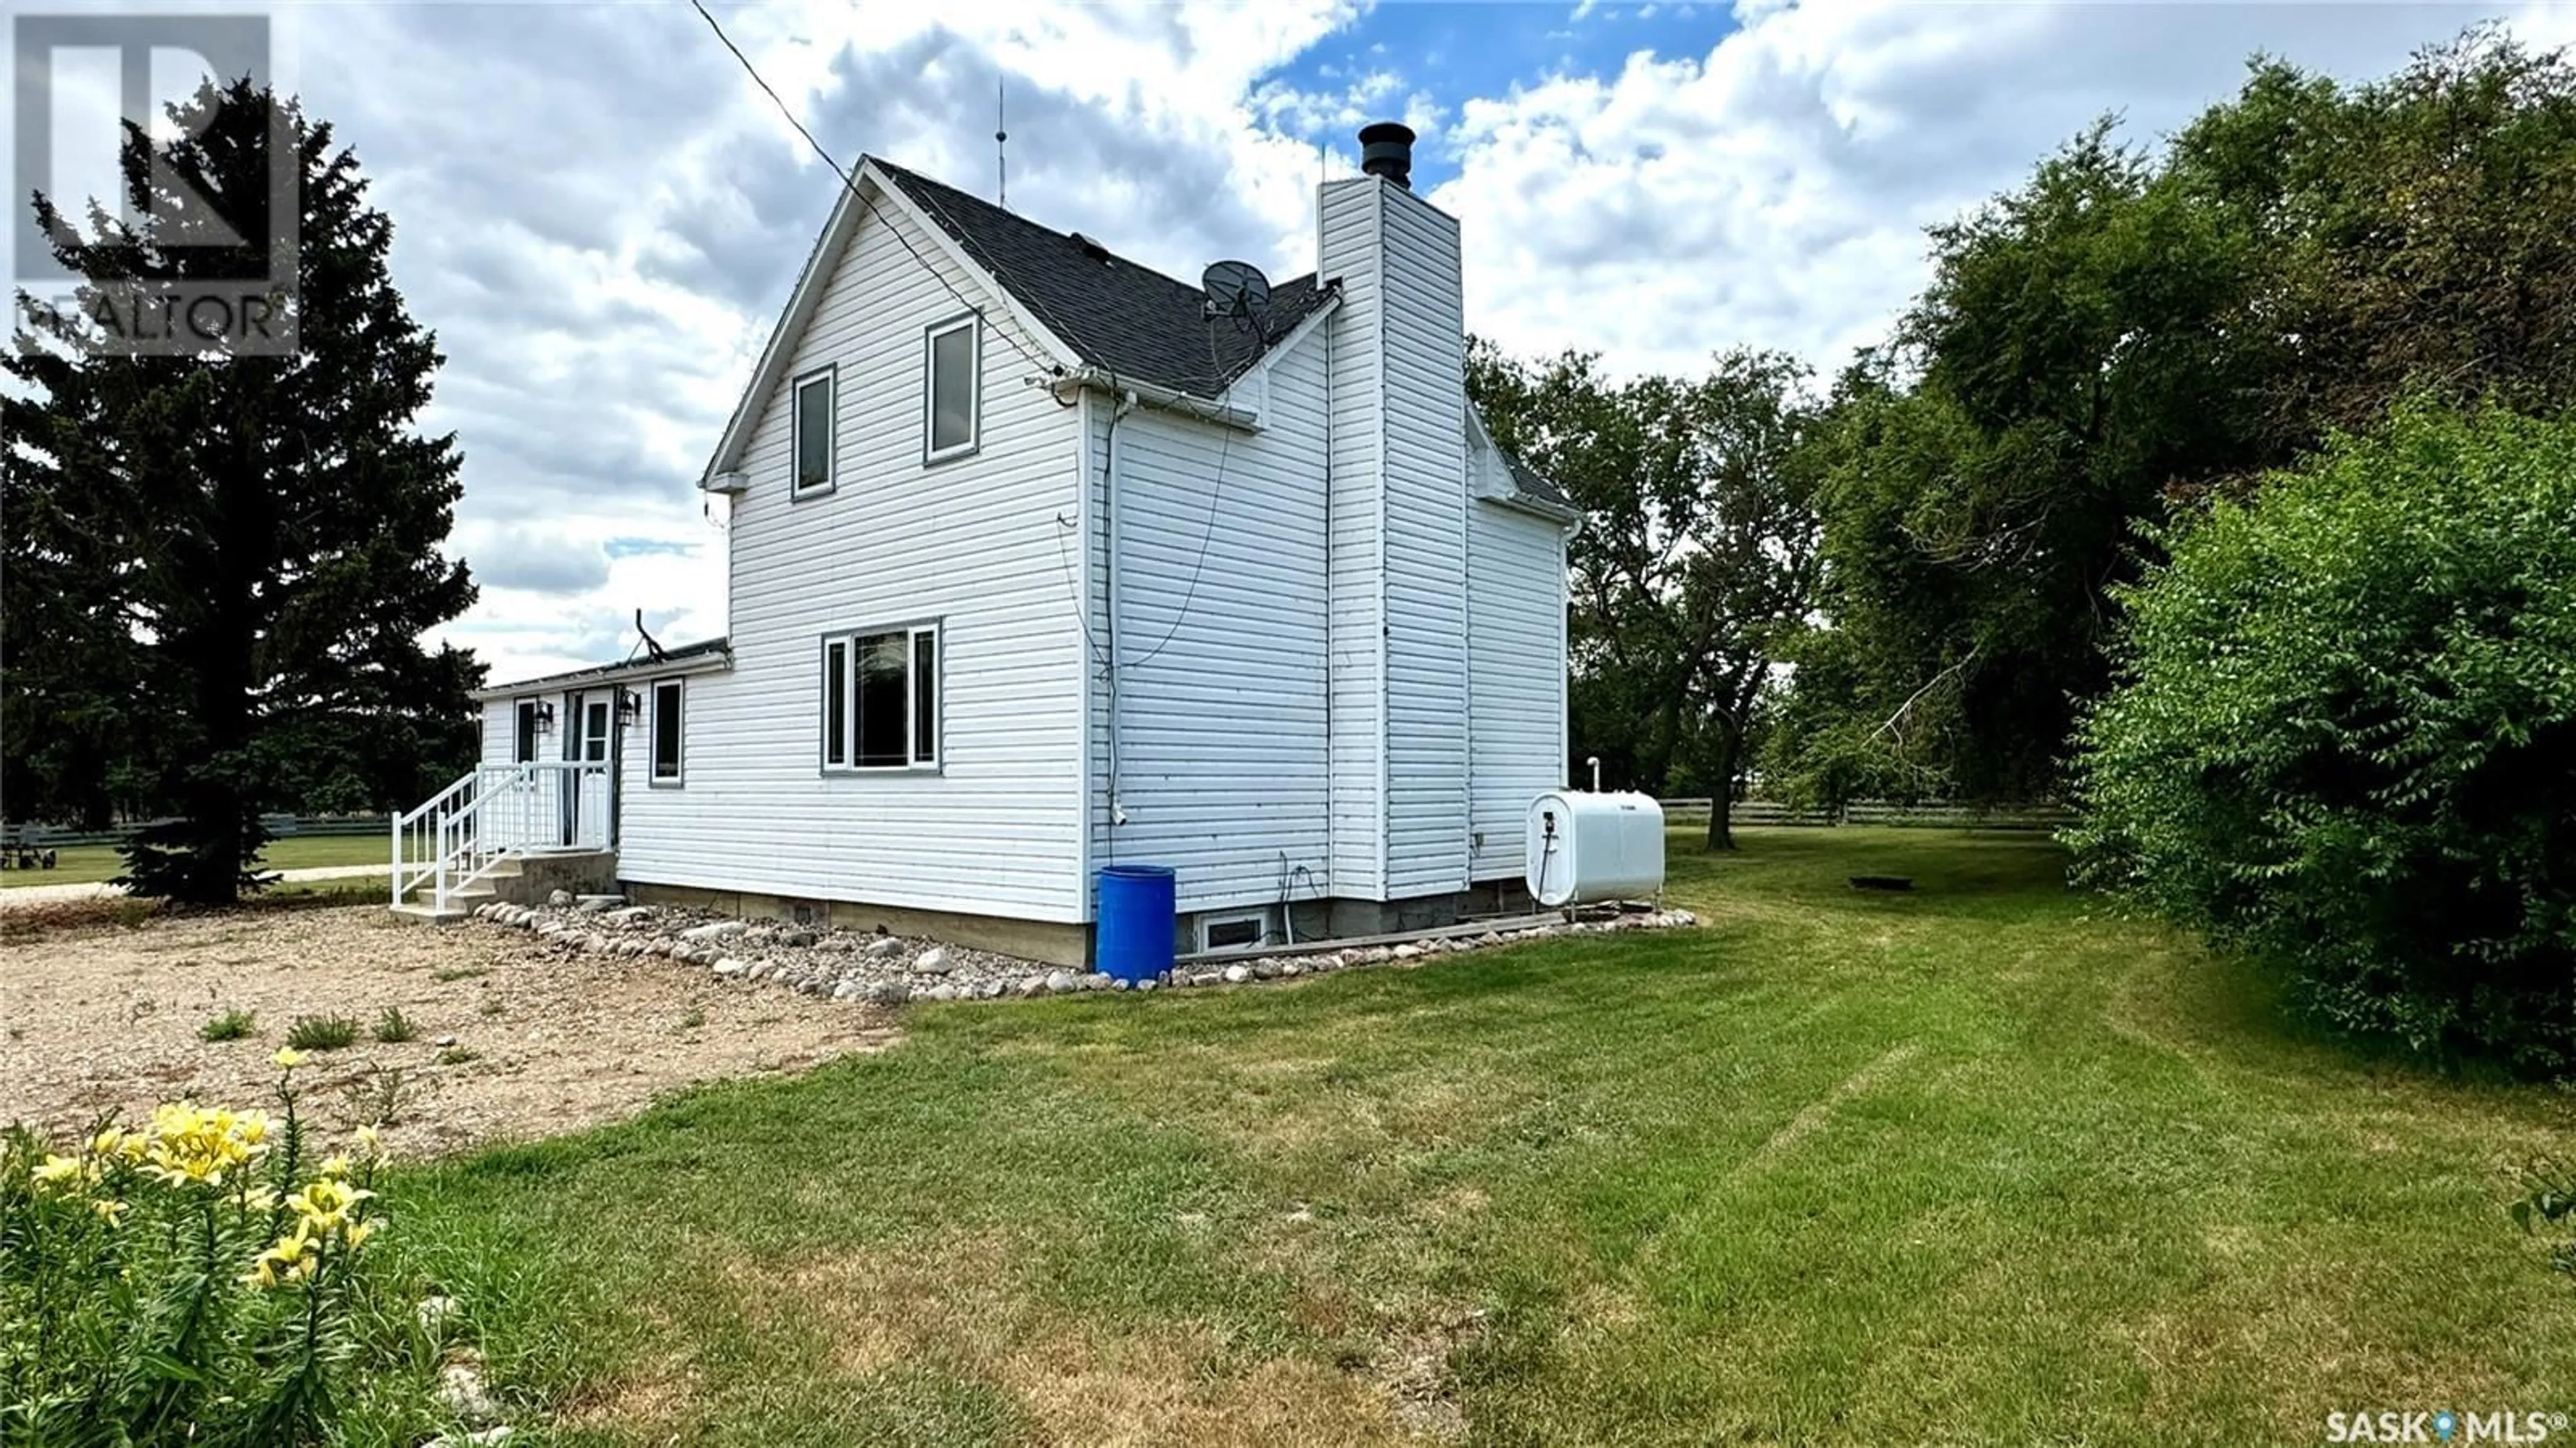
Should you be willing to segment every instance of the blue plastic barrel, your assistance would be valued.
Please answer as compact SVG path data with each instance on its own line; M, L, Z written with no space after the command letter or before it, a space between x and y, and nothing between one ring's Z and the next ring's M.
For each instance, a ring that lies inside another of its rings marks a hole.
M1169 867L1146 864L1105 865L1099 872L1095 961L1098 968L1112 978L1131 982L1162 977L1174 967L1176 916L1175 871Z

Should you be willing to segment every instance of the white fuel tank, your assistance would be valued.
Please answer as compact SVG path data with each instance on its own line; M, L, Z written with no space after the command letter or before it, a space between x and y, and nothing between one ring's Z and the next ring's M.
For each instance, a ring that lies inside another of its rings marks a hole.
M1526 829L1526 884L1535 901L1547 908L1614 900L1649 898L1660 892L1664 881L1664 820L1656 800L1639 793L1591 793L1567 790L1540 795L1529 808Z

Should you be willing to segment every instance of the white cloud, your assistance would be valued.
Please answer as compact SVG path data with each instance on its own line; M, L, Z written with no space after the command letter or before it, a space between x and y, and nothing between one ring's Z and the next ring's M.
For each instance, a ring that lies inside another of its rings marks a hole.
M1471 326L1520 350L1592 347L1622 368L1688 368L1729 342L1786 346L1825 363L1874 338L1923 279L1921 228L2018 179L2038 156L2106 108L2147 138L2230 91L2257 47L2345 75L2381 74L2473 17L2455 8L1737 3L1739 31L1702 54L1633 54L1601 73L1534 73L1504 94L1460 95L1431 56L1376 50L1317 90L1282 83L1280 69L1361 18L1355 0L1060 6L1042 10L873 0L804 0L720 10L728 29L841 162L875 151L980 193L991 188L994 79L1009 75L1011 205L1185 278L1217 256L1248 257L1284 277L1312 266L1313 125L1341 132L1398 107L1454 176L1430 195L1464 220ZM448 634L483 651L499 680L624 655L637 608L666 644L724 629L724 539L692 487L835 193L836 184L687 7L421 5L293 8L294 77L310 108L354 148L395 224L394 277L447 356L428 428L456 431L467 461L456 545L487 582L483 602ZM2540 42L2576 41L2576 3L2521 9L2515 27ZM1612 17L1586 0L1571 9L1589 32Z
M1461 172L1431 197L1463 218L1471 325L1517 351L1600 350L1620 369L1695 369L1710 351L1736 342L1787 348L1829 369L1872 340L1927 278L1922 229L2020 180L2039 157L2104 112L2120 112L2130 139L2150 143L2237 87L2249 55L2261 49L2344 78L2381 75L2478 17L2457 7L1863 3L1803 4L1740 0L1737 30L1703 55L1634 54L1612 75L1557 75L1462 105L1457 127ZM2576 7L2562 3L2517 11L2513 28L2539 44L2576 36Z

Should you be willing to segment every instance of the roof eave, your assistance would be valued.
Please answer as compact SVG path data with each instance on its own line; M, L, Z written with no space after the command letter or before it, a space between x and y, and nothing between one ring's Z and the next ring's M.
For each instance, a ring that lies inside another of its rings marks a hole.
M684 657L656 659L648 657L616 665L594 666L470 690L467 697L478 703L529 695L570 684L605 684L646 677L661 678L727 672L734 666L729 642L719 642L712 648L702 648Z

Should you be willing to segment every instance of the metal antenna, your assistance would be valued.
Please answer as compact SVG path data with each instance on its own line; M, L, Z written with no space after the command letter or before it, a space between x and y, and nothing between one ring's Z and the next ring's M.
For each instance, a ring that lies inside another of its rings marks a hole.
M1007 207L1007 165L1006 152L1007 132L1005 124L1004 91L1004 77L997 76L996 91L997 130L994 137L997 149L997 205Z

